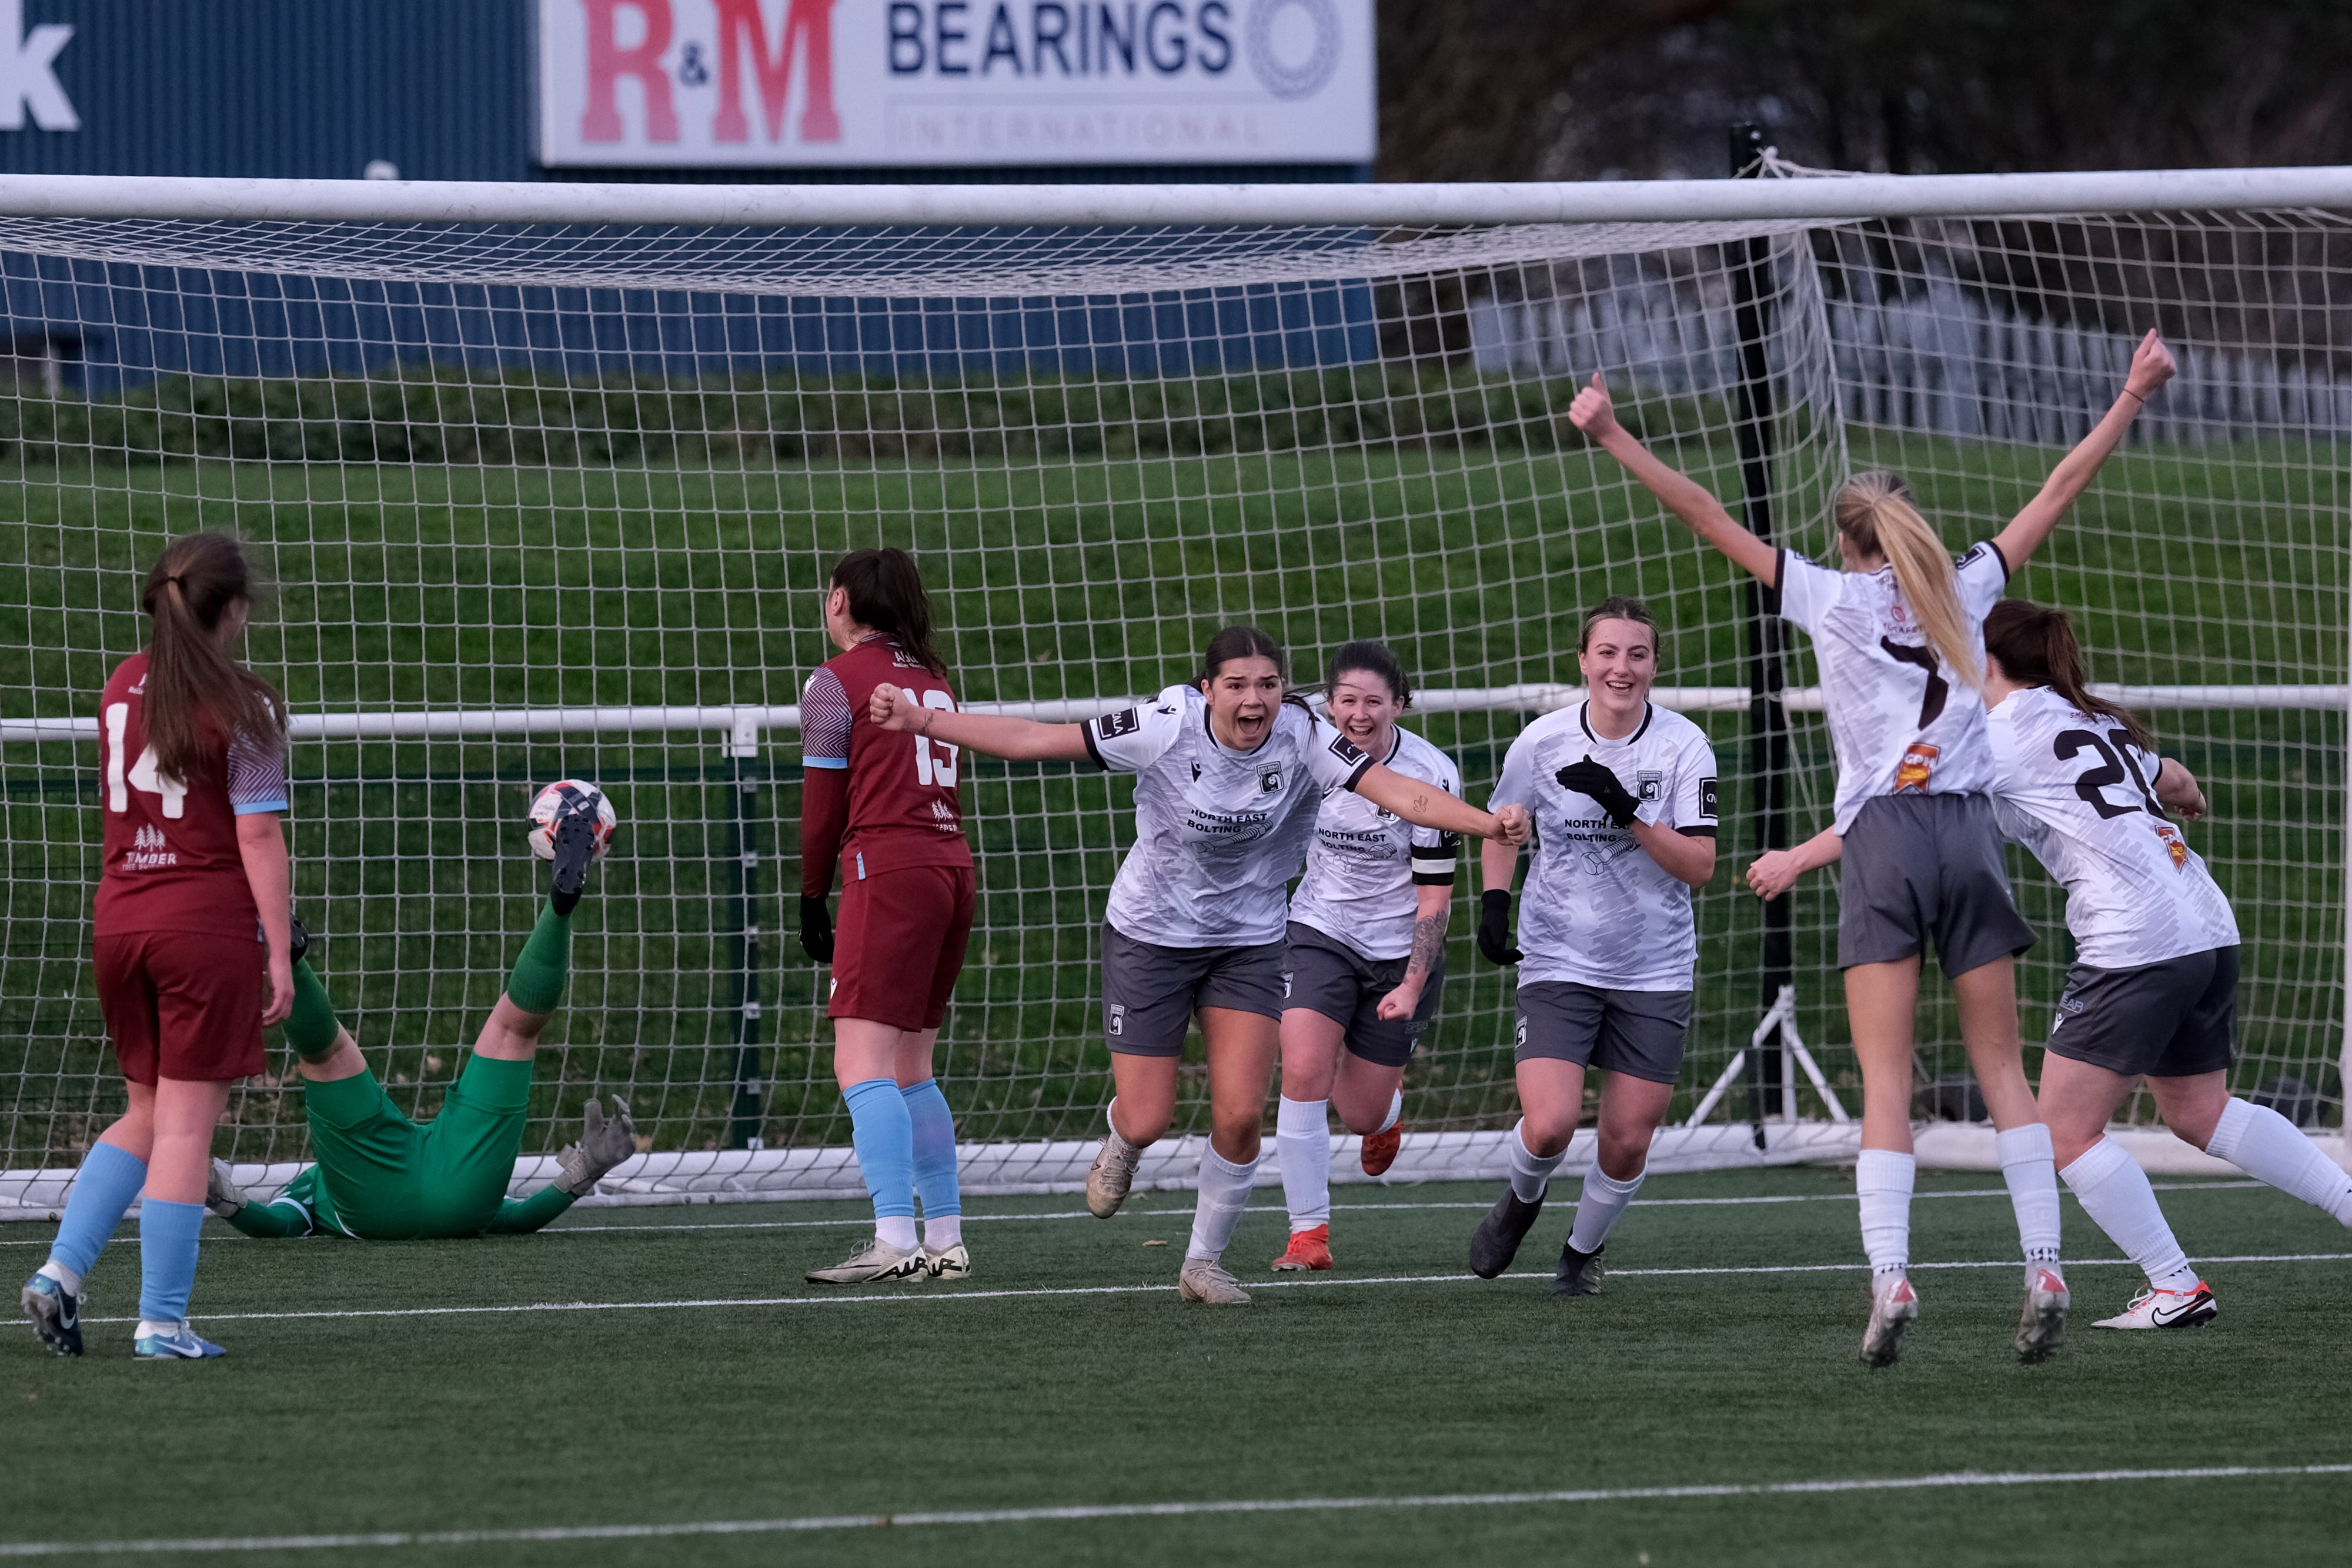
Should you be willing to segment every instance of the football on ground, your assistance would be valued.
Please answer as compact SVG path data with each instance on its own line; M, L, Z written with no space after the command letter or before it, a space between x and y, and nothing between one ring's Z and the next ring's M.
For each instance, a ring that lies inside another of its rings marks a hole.
M195 1322L232 1354L206 1366L135 1366L126 1351L139 1255L125 1236L90 1275L87 1358L42 1356L21 1322L0 1340L0 1551L213 1542L208 1561L311 1561L323 1537L370 1536L364 1563L620 1563L681 1552L696 1563L1115 1561L1126 1563L1510 1560L1623 1564L2243 1562L2244 1530L2260 1523L2266 1563L2338 1563L2352 1451L2343 1437L2340 1315L2352 1248L2324 1215L2252 1183L2160 1183L2168 1211L2221 1303L2217 1321L2191 1333L2119 1333L2090 1324L2126 1307L2141 1281L2068 1199L2064 1225L2078 1322L2052 1362L2025 1367L2011 1350L2021 1279L2010 1207L1997 1177L1923 1175L1914 1231L1922 1312L1897 1366L1874 1374L1853 1357L1865 1307L1850 1176L1805 1168L1653 1178L1613 1237L1601 1293L1563 1300L1549 1286L1572 1202L1549 1207L1512 1271L1491 1282L1467 1275L1466 1239L1494 1195L1485 1183L1338 1191L1332 1273L1245 1272L1249 1308L1186 1308L1172 1285L1192 1217L1189 1194L1140 1194L1107 1223L1069 1196L969 1201L971 1280L828 1291L799 1280L872 1222L863 1203L578 1210L539 1235L455 1242L250 1244L211 1224ZM1259 1190L1230 1259L1271 1259L1286 1228L1277 1190ZM100 1440L130 1429L170 1435L188 1463L159 1470L143 1446ZM48 1228L23 1227L0 1246L35 1256Z

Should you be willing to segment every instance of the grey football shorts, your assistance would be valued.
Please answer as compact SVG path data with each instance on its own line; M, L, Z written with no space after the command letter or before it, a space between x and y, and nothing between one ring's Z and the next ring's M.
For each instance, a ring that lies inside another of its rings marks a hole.
M1192 948L1165 946L1132 939L1105 922L1101 936L1106 1041L1113 1052L1158 1057L1180 1057L1188 1029L1201 1009L1231 1009L1278 1019L1282 1012L1286 944L1279 940L1265 944Z
M2127 1076L2185 1077L2228 1070L2233 1061L2240 949L2231 946L2129 968L2098 969L2076 964L2070 971L2046 1046L2051 1052Z
M1442 956L1425 984L1414 1012L1407 1019L1383 1020L1378 1015L1379 1002L1402 980L1410 958L1368 959L1343 942L1314 927L1295 922L1289 924L1286 1007L1310 1010L1344 1026L1344 1043L1350 1053L1381 1067L1402 1067L1412 1058L1434 1015L1444 978Z
M1838 946L1840 968L1913 957L1930 941L1946 976L1958 976L2002 957L2021 954L2034 945L2034 933L2015 909L1990 796L1971 794L1882 796L1866 800L1843 837Z
M1536 1059L1559 1060L1658 1082L1672 1083L1678 1078L1693 1004L1693 993L1609 989L1567 981L1521 982L1517 988L1517 1062Z

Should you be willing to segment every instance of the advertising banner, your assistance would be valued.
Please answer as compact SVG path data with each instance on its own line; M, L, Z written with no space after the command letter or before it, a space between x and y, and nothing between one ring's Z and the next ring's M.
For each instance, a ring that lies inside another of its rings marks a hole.
M1373 0L538 0L539 160L549 166L838 166L1140 163L1370 162L1375 151Z

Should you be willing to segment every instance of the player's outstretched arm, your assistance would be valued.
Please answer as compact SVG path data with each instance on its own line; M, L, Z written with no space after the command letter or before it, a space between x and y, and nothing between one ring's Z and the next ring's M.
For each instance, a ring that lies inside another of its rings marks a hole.
M1768 852L1750 865L1743 880L1762 899L1768 902L1788 891L1804 873L1834 862L1842 857L1843 839L1833 829L1825 829L1811 839L1792 849Z
M2011 574L2020 570L2040 547L2086 488L2146 403L2177 371L2177 362L2157 331L2151 329L2136 349L2124 386L2107 413L2053 471L2037 495L1993 540Z
M1777 585L1779 552L1733 519L1721 502L1701 486L1656 457L1618 423L1602 377L1595 372L1589 385L1576 395L1570 411L1570 421L1616 460L1705 541L1769 587Z
M559 1154L559 1174L553 1183L524 1200L505 1200L485 1234L525 1234L541 1228L593 1190L597 1183L619 1165L638 1153L635 1125L627 1102L616 1094L613 1098L614 1113L608 1119L597 1099L591 1098L584 1108L583 1137Z
M1407 821L1428 828L1515 845L1525 844L1531 833L1530 820L1524 806L1507 805L1496 814L1478 810L1436 786L1401 774L1376 762L1355 782L1355 792Z
M886 683L876 686L869 701L869 719L877 728L913 732L947 744L1012 760L1049 759L1076 760L1088 756L1080 724L1051 724L1005 716L967 714L927 707L902 688Z

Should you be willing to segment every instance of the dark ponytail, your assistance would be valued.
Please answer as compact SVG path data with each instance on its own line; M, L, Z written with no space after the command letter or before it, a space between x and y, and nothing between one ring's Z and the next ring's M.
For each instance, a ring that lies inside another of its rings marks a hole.
M236 542L222 533L200 532L182 537L169 544L147 577L141 605L153 621L142 706L143 727L159 771L184 786L196 778L210 747L203 721L208 716L225 741L238 739L279 750L285 743L284 705L271 686L231 659L215 634L224 615L252 598L249 569Z
M1254 626L1239 625L1225 627L1211 638L1205 649L1199 683L1204 685L1214 681L1224 664L1241 658L1264 657L1272 661L1278 674L1287 679L1287 659L1282 648L1270 636Z
M2067 616L2061 611L2011 599L1998 601L1987 616L1984 628L1987 655L1999 663L2007 679L2025 686L2049 686L2081 712L2104 716L2121 726L2137 747L2153 752L2156 743L2136 716L2123 706L2089 694L2083 655Z
M1343 674L1361 672L1374 675L1385 683L1401 708L1411 706L1411 691L1402 666L1391 650L1383 643L1361 639L1343 645L1332 657L1327 666L1324 689L1327 700Z
M932 618L927 594L914 562L904 550L888 547L855 550L837 562L829 579L830 585L846 591L848 616L856 622L896 638L901 647L935 675L945 677L948 667L932 644Z

